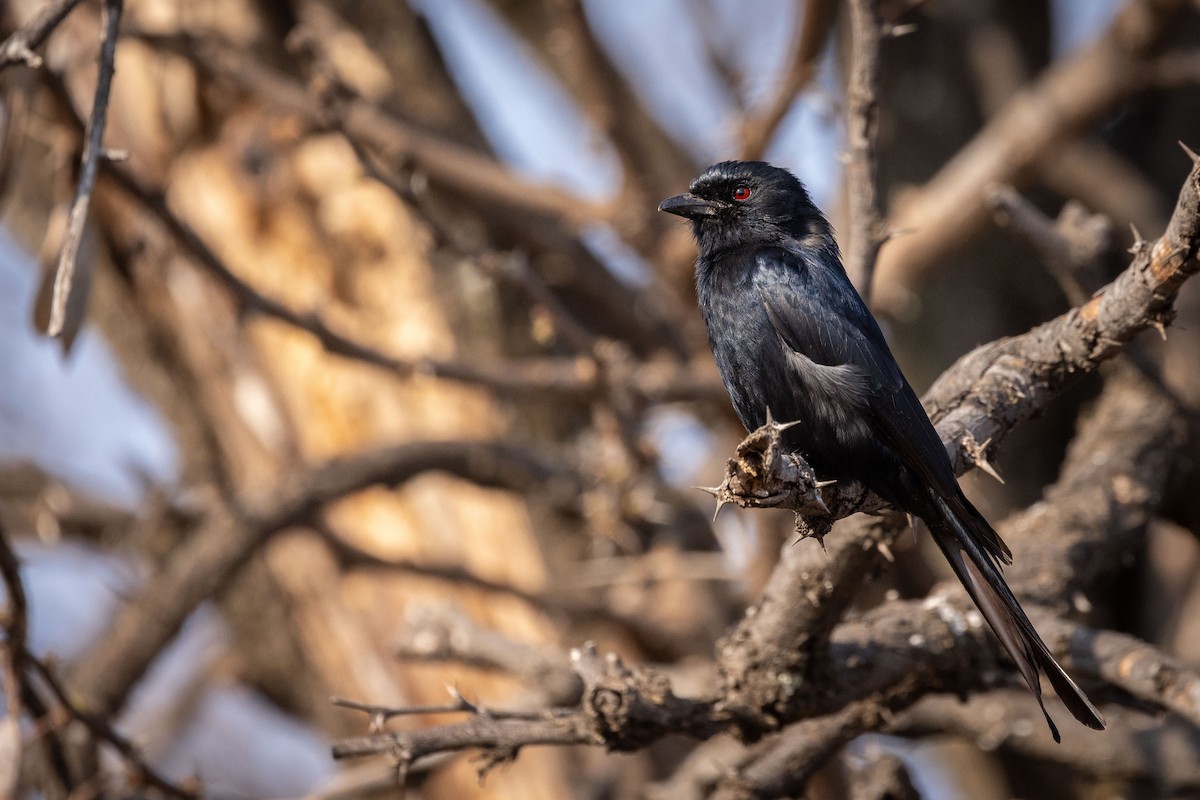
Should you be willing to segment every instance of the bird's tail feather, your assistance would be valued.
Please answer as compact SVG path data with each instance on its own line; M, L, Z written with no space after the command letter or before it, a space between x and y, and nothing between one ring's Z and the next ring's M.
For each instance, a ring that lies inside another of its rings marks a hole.
M1059 697L1077 720L1088 727L1103 730L1106 724L1099 712L1053 657L1004 580L990 549L980 543L1000 539L978 512L961 516L955 513L942 497L933 496L939 513L933 520L927 520L934 539L971 597L1013 660L1038 701L1056 742L1060 741L1060 734L1045 708L1038 673L1039 668L1044 672ZM980 524L987 526L990 536L982 537L971 529ZM961 504L971 506L964 497Z

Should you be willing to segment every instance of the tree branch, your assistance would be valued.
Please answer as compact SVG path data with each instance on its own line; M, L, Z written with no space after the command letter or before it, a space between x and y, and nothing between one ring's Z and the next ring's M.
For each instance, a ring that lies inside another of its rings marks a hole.
M49 337L61 337L68 323L67 316L68 304L77 267L77 260L100 160L104 157L102 143L108 109L111 84L115 71L115 56L118 31L123 9L123 0L105 0L103 35L99 57L99 71L92 110L86 128L79 182L70 208L65 236L54 275L49 315L45 332ZM85 305L81 302L76 305L82 315Z
M1031 696L1023 690L1011 689L990 692L966 702L950 697L929 697L898 721L891 731L904 736L931 731L956 733L978 743L982 749L993 750L999 746L1041 761L1058 765L1102 779L1140 781L1157 788L1162 796L1170 796L1200 787L1200 733L1193 726L1169 719L1157 725L1146 726L1144 714L1116 707L1105 709L1109 727L1103 734L1084 732L1074 737L1065 737L1061 744L1055 743L1041 721L1041 714Z
M0 72L15 64L23 64L32 68L41 67L42 59L34 52L76 7L80 5L83 0L52 0L40 9L36 15L8 37L0 45Z
M1170 20L1185 4L1180 0L1128 0L1104 35L1066 61L1050 66L1039 79L1013 97L961 151L919 190L911 194L895 208L888 228L913 232L895 240L881 254L874 281L874 307L885 314L902 313L911 302L912 288L951 250L966 242L987 219L986 188L993 183L1010 183L1020 188L1030 168L1123 98L1142 88L1141 66L1170 26Z
M811 82L818 70L821 55L836 17L837 5L833 0L812 0L805 3L802 12L797 11L797 26L793 39L791 59L787 72L767 102L759 109L751 110L740 123L741 157L746 160L761 159L783 120L794 105L798 96Z
M336 458L285 478L272 495L249 501L246 509L211 508L203 525L189 536L118 613L106 630L79 660L70 681L72 691L85 700L87 708L115 712L123 706L128 694L160 651L170 642L191 613L206 599L221 591L258 548L275 532L306 523L327 504L374 485L397 486L428 471L446 472L485 486L527 491L534 485L540 491L573 493L578 489L570 473L514 447L485 442L418 442L347 458Z
M883 33L878 0L850 0L849 11L852 45L851 74L847 89L847 141L848 157L846 173L850 225L845 265L847 273L865 300L869 301L875 262L881 247L888 237L879 189L877 149L879 116L879 71L880 49Z

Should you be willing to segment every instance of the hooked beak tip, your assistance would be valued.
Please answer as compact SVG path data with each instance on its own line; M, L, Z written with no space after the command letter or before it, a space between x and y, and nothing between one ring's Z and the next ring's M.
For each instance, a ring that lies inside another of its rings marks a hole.
M686 193L667 198L659 205L658 210L691 219L713 216L716 212L715 206L709 201L690 193Z

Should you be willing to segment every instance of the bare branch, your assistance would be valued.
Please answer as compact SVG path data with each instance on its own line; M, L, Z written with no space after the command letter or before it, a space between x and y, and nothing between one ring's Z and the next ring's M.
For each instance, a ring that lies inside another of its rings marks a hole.
M421 758L438 753L481 748L485 754L484 769L514 758L522 747L534 744L595 744L614 750L638 749L670 732L707 738L725 727L706 702L685 700L674 696L666 679L648 669L630 670L614 655L601 658L592 645L572 652L573 667L585 686L580 709L546 713L536 718L496 718L480 714L465 722L417 731L399 732L347 739L335 743L334 758L345 758L389 752L399 763L401 773Z
M966 702L950 697L929 697L901 718L891 730L900 734L916 734L927 731L950 732L967 737L989 751L999 746L1051 764L1056 764L1100 778L1115 780L1136 780L1158 788L1160 794L1168 796L1200 787L1200 735L1194 727L1170 719L1153 726L1146 726L1145 717L1137 712L1117 707L1106 708L1109 729L1100 734L1085 731L1056 745L1041 721L1041 715L1031 696L1020 690L993 691Z
M749 753L745 763L719 783L711 800L761 800L802 795L810 778L819 769L849 741L863 732L881 726L891 712L873 699L853 703L830 715L800 722L785 729L780 735L760 744Z
M115 70L115 57L119 26L123 9L123 0L105 0L103 34L99 58L99 71L92 110L87 124L78 186L70 208L66 233L55 271L49 318L45 333L52 338L62 336L67 323L67 308L77 267L77 259L100 161L103 157L102 142L107 115L111 85Z
M34 52L75 8L81 4L82 0L51 0L29 21L0 44L0 72L14 64L23 64L32 68L41 67L42 59Z
M556 648L535 646L518 641L498 632L482 628L454 606L421 606L410 613L401 638L394 646L396 654L401 658L435 661L453 661L487 669L498 670L514 676L539 693L549 706L569 706L579 702L584 687L566 655Z
M851 73L847 89L847 153L846 175L850 225L845 263L846 271L864 299L869 301L875 262L881 247L888 237L880 194L877 157L879 104L878 100L880 48L883 34L878 0L850 0L849 11L852 44Z
M395 487L427 471L448 472L486 486L525 490L533 483L543 490L573 492L576 486L570 474L515 448L484 442L427 442L402 445L355 457L335 459L285 478L273 495L250 502L245 509L211 508L201 528L191 533L120 611L97 642L82 656L71 679L72 691L86 700L87 708L112 712L118 710L156 655L170 642L196 606L223 589L246 562L271 535L290 526L305 524L327 504L377 484Z
M1074 203L1065 206L1058 226L1012 187L1007 185L993 187L988 196L987 202L998 222L1011 227L1029 242L1059 284L1071 305L1083 305L1091 295L1081 284L1080 273L1095 272L1094 268L1100 257L1106 252L1112 241L1112 224L1101 215L1089 215Z

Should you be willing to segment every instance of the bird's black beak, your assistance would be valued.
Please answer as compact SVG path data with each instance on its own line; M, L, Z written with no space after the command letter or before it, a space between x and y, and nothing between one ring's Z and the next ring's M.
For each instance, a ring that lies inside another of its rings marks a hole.
M690 193L686 193L667 198L660 205L658 210L691 219L697 219L716 215L718 209L715 203Z

